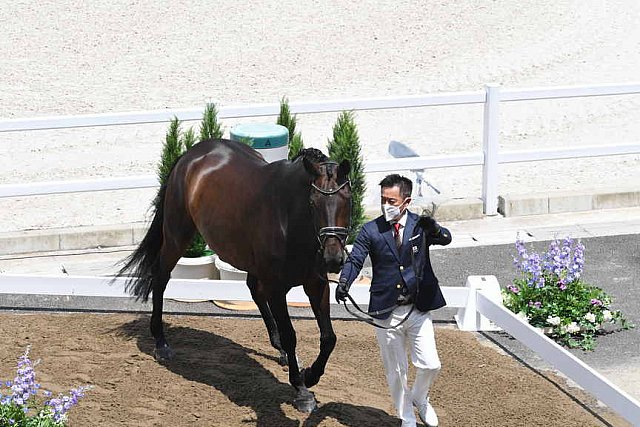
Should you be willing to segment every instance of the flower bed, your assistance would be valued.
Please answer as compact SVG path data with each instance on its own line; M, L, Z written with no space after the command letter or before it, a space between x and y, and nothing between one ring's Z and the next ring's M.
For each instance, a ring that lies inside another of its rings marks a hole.
M29 358L29 347L24 354L18 359L17 374L13 381L0 382L0 427L63 427L67 425L67 413L78 401L90 387L86 386L81 386L71 390L69 395L61 395L52 399L52 393L42 389L35 379L36 374L34 368L39 362L33 363ZM5 386L8 391L2 391Z
M612 298L600 288L586 283L582 279L584 264L584 245L567 237L563 241L555 240L550 244L547 252L541 255L535 252L529 253L522 240L517 240L515 244L519 256L514 258L514 264L521 275L502 291L505 306L562 345L585 350L594 350L596 336L605 331L608 324L626 329L630 326L621 312L610 308Z

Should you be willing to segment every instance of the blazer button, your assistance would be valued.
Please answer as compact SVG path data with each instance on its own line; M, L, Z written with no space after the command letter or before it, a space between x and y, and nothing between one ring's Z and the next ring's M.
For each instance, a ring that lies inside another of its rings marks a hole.
M403 272L404 268L401 264L400 269L401 272L402 270Z
M401 284L397 284L396 287L398 289L399 289L403 286Z

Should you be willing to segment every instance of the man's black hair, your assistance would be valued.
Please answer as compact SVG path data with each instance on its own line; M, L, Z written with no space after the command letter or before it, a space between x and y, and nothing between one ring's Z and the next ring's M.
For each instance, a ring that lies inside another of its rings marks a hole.
M304 148L298 152L298 153L292 161L296 160L300 157L303 157L310 161L314 163L320 163L328 161L330 159L326 155L319 150L315 148Z
M406 198L411 196L412 190L412 181L405 177L398 174L390 174L385 177L380 183L381 188L391 188L395 186L399 187L400 193L402 197Z

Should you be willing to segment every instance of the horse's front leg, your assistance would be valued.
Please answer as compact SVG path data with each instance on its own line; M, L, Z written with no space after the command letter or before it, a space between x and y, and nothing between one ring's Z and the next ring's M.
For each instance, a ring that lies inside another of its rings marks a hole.
M320 330L320 352L317 358L310 368L305 368L302 373L303 380L306 387L311 387L317 384L324 373L329 357L336 345L336 336L333 330L330 317L329 291L328 281L324 281L319 277L313 281L309 282L304 285L305 292L308 296Z
M297 341L295 331L291 322L286 303L286 292L281 292L272 296L269 302L270 307L277 324L280 336L282 347L288 355L295 355ZM289 379L290 384L296 389L297 395L294 401L294 405L299 411L309 413L317 408L317 404L314 395L307 388L304 383L300 372L300 368L296 357L288 357Z

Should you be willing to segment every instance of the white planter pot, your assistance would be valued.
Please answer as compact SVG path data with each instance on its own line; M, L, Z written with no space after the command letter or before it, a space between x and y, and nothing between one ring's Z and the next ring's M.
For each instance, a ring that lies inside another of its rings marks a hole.
M247 274L246 272L237 269L230 264L223 261L218 257L216 257L215 262L215 266L219 272L219 278L222 280L246 280Z
M216 258L215 263L220 275L220 280L239 280L246 281L247 274L245 271L239 270L218 258ZM247 301L217 300L213 303L223 308L231 310L259 310L253 302ZM309 307L309 303L292 303L288 303L289 306L298 307Z
M216 258L215 263L216 267L219 271L221 281L222 280L237 280L246 281L247 273L234 267L230 264L223 261L219 258ZM252 302L250 301L215 300L214 303L220 307L231 310L237 310L241 311L252 310L258 310L257 306Z
M179 259L177 264L172 271L171 276L172 278L183 279L218 279L220 278L218 270L215 265L216 255L212 255L203 257L191 258L183 257Z

